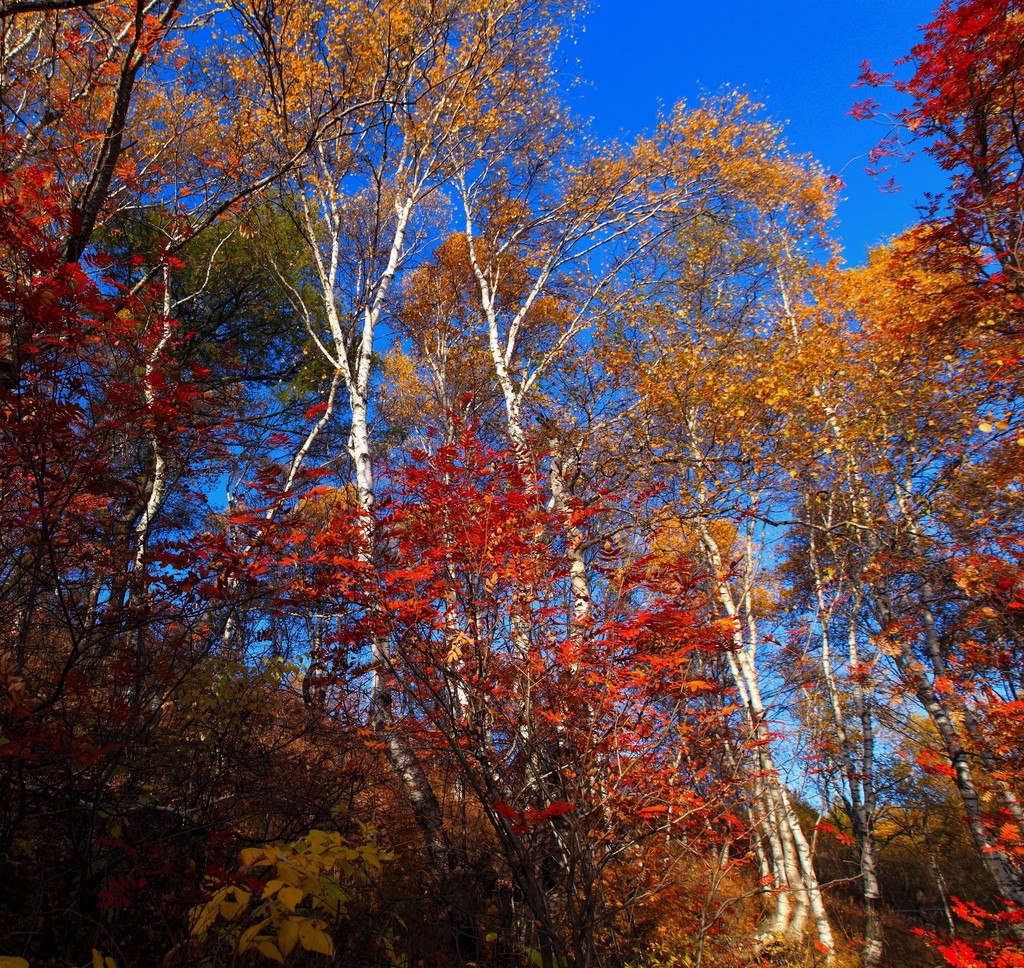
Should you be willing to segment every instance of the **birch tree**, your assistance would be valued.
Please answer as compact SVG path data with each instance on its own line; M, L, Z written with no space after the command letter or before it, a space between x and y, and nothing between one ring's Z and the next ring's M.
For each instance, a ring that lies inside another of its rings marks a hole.
M645 306L637 309L607 350L620 382L639 394L633 431L645 442L650 475L667 483L673 514L693 536L695 557L705 577L706 594L717 609L734 646L727 656L730 678L740 697L742 723L752 761L755 810L774 877L775 912L763 933L801 939L809 920L818 943L831 953L835 946L813 863L812 847L800 824L774 748L772 720L782 715L765 696L764 609L757 592L766 578L760 560L765 539L758 523L771 520L784 509L788 486L779 469L778 450L790 423L785 384L766 380L758 365L780 337L777 236L783 225L807 246L816 244L831 206L825 179L784 154L770 126L754 124L723 137L702 176L707 185L690 221L683 221L650 263L653 282ZM721 546L721 526L731 521L732 546Z
M325 13L320 6L295 3L276 8L240 4L239 11L252 36L261 68L263 123L287 155L312 117L329 109L330 122L319 126L306 163L291 179L281 200L303 237L312 261L315 296L289 284L284 265L274 266L331 387L317 418L323 425L342 409L349 420L347 455L364 528L360 559L372 568L375 554L375 448L370 427L375 410L375 354L381 349L381 326L394 301L397 279L429 238L432 216L443 210L443 191L453 180L463 155L478 151L489 136L543 100L553 51L566 11L558 4L474 3L351 5ZM404 688L386 633L371 637L368 717L407 793L444 889L449 895L454 862L436 794L394 714L395 694Z

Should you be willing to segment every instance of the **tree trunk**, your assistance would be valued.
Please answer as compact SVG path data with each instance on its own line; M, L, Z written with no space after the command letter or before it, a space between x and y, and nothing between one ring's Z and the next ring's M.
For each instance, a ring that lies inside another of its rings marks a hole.
M765 785L771 825L779 831L787 877L786 888L795 904L794 916L787 927L787 934L802 932L802 923L808 909L813 919L818 940L829 952L829 960L834 958L834 940L814 868L810 847L774 763L771 751L771 736L767 726L767 715L762 701L755 659L756 641L745 641L744 627L751 636L757 631L753 622L744 623L740 608L727 582L722 556L706 517L698 515L696 519L698 538L709 570L708 591L733 625L734 650L728 653L728 663L741 698L759 772Z

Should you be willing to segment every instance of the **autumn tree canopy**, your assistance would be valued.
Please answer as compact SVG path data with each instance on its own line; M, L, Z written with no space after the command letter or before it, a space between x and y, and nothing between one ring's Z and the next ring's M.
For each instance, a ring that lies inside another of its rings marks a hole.
M1020 204L1023 12L1013 0L945 0L895 73L864 68L869 97L853 110L889 125L871 163L918 148L949 177L910 228L852 268L842 257L838 178L787 147L784 130L749 95L730 92L666 109L652 129L624 143L601 140L569 106L566 47L585 10L562 0L231 1L7 0L0 20L0 966L329 964L569 968L776 965L1019 966L1024 958L1024 771Z

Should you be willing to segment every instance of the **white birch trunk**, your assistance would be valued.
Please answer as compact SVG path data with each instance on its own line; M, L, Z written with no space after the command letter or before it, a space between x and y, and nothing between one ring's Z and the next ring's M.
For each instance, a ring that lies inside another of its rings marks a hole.
M748 623L752 618L748 611L744 616L727 581L722 555L705 516L697 514L696 523L699 541L710 572L709 591L733 626L734 650L728 654L728 663L743 703L745 717L755 749L754 756L765 786L765 798L769 806L772 827L778 830L779 846L786 869L786 889L790 892L795 908L787 933L802 932L801 920L808 909L813 920L818 941L827 948L831 960L834 950L834 940L815 872L809 843L801 828L791 801L774 763L765 707L762 700L756 662L756 639L747 640L743 629L748 629L748 635L756 633L756 627ZM702 506L707 496L701 493L699 499Z
M569 563L570 592L572 600L572 622L570 634L577 642L581 640L592 618L592 594L585 555L585 536L582 528L572 520L572 509L569 502L565 481L565 470L568 465L563 452L564 444L557 436L550 440L550 466L549 477L553 509L563 516L567 558Z
M821 627L821 665L831 722L847 788L849 812L858 849L862 897L865 905L865 941L862 951L862 965L866 968L874 968L882 962L883 942L874 819L873 726L863 690L858 681L859 660L855 623L859 605L859 595L855 596L847 629L848 662L853 680L853 710L861 730L859 755L855 748L855 741L846 728L846 718L832 664L830 630L833 607L826 603L824 585L817 558L814 528L809 531L809 564L813 578L818 608L818 620Z
M967 749L948 704L935 686L935 680L946 677L947 669L931 603L936 598L931 584L926 579L922 582L919 600L926 652L931 669L931 673L917 660L911 643L903 638L900 643L899 668L914 687L919 699L935 725L945 748L964 807L968 825L983 860L1001 895L1019 906L1024 906L1024 871L1003 851L998 848L995 835L986 819ZM1014 792L1001 777L997 762L982 738L977 744L980 758L1003 806L1013 818L1019 831L1024 835L1024 811ZM899 485L896 489L897 503L918 554L922 554L923 538L909 507L909 488ZM966 708L963 713L965 731L970 739L977 739L978 727L972 711ZM1024 937L1024 926L1018 926L1017 934Z

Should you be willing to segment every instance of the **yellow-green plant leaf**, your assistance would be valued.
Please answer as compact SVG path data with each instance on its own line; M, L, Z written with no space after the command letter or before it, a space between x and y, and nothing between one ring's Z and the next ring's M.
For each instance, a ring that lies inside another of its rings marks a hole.
M14 956L0 956L0 968L29 968L29 962L23 958ZM97 954L94 950L94 965L95 963L95 955Z
M328 912L335 917L339 917L350 899L349 894L336 885L329 885L322 888L311 900L311 906L315 909L321 909Z

